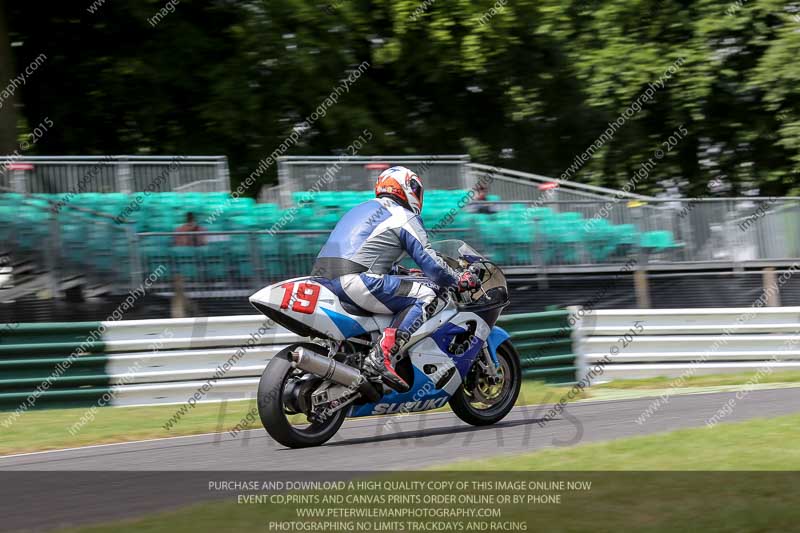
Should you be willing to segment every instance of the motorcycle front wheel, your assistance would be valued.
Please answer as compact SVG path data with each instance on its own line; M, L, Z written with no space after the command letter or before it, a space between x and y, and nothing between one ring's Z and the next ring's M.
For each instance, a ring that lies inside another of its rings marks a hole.
M301 448L321 445L334 436L341 426L346 416L346 409L338 411L327 417L322 421L311 421L301 413L294 412L286 403L287 397L286 391L287 383L302 377L303 371L293 368L289 355L295 348L305 345L301 343L288 346L275 355L268 363L259 382L257 401L259 415L264 428L273 439L285 446L292 448Z
M449 401L452 410L462 421L477 426L490 425L500 421L508 414L515 404L520 391L522 376L518 353L511 342L507 340L498 347L496 353L499 364L497 372L499 381L491 384L488 376L484 374L479 365L475 365L465 381L456 391Z

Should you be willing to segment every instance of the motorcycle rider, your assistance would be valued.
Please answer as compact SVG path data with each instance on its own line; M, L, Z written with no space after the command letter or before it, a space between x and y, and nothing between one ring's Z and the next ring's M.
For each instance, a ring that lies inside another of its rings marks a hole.
M480 286L480 279L469 270L459 273L446 264L431 247L420 216L422 210L424 190L421 178L408 168L397 166L384 170L377 179L375 187L376 198L353 207L339 221L316 259L312 275L329 279L333 290L341 300L371 313L395 315L391 325L385 329L379 343L368 356L365 367L381 377L388 386L400 392L409 390L409 384L395 372L392 360L430 315L436 295L430 281L441 287L455 287L460 291L474 290ZM394 265L404 251L416 262L426 277L414 282L396 274L401 271Z

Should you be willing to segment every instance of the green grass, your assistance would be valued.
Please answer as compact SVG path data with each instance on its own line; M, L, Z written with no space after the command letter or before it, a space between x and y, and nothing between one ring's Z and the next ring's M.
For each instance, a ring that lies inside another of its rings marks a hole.
M86 412L85 408L71 409L57 409L25 412L10 428L0 428L3 437L0 441L0 454L6 454L157 438L191 435L229 430L236 426L255 405L255 401L245 402L229 402L223 411L221 404L199 404L186 415L170 430L165 430L162 426L179 406L164 406L98 409L94 420L84 426L74 438L67 429L78 421ZM524 381L518 404L556 403L568 391L568 387L548 386L536 381ZM752 373L692 376L682 381L682 387L722 386L743 384L753 377ZM597 386L602 389L618 389L643 390L668 388L675 383L675 378L659 377L639 380L620 380ZM800 373L791 371L760 375L759 383L789 383L800 382ZM580 398L592 396L590 391ZM0 413L1 421L8 413ZM447 411L450 407L445 407L437 411ZM261 427L257 420L254 427Z
M673 387L681 388L686 387L738 385L746 383L755 376L755 372L749 373L737 373L690 376L680 379L672 377L660 377L623 380L615 380L598 386L603 388L626 389L657 389ZM800 382L800 371L782 371L766 374L759 374L758 384L771 383L795 383Z
M173 405L165 406L111 408L107 407L97 409L95 418L84 426L74 437L68 429L85 415L86 408L66 409L36 410L23 413L9 429L1 428L0 454L7 454L99 444L198 434L232 430L255 405L255 401L228 402L224 408L220 403L201 403L191 410L171 430L165 430L162 426L180 406ZM569 389L547 386L540 382L524 381L518 404L555 403ZM261 427L256 415L255 424L248 427ZM0 413L0 421L4 420L8 413ZM438 411L450 409L445 407Z
M765 419L621 440L509 457L499 457L444 466L441 470L376 475L373 479L504 481L571 481L592 482L589 490L504 491L481 489L453 491L457 494L561 494L559 503L512 503L487 506L502 509L502 521L526 522L528 531L612 532L645 530L655 532L680 531L726 532L757 531L795 531L800 516L796 493L797 474L782 472L706 472L710 470L800 470L800 448L796 445L800 430L800 414L771 419ZM234 492L228 501L202 504L131 520L74 530L95 533L157 532L161 531L195 533L225 531L266 531L270 521L300 521L310 525L321 519L298 518L297 509L309 505L264 503L256 505L236 504ZM380 508L384 505L314 505L310 507ZM697 470L703 472L649 472L640 470ZM348 490L344 494L373 494L377 491ZM376 530L376 519L366 519L372 527L358 530ZM447 523L461 522L464 526L468 519L448 518ZM483 531L487 528L471 529L464 527L461 531ZM635 472L608 472L613 469L641 471ZM355 526L334 531L355 531ZM470 505L445 505L464 509ZM310 530L325 531L321 526Z
M769 470L773 471L800 470L800 414L768 419L758 419L744 422L719 424L711 428L704 427L680 430L664 434L628 438L605 442L586 444L570 448L549 449L521 456L497 457L445 466L446 470L503 470L544 471L552 470L591 471L625 470L630 471L655 470Z
M5 454L98 444L197 434L227 430L236 425L254 405L255 401L227 402L226 413L221 417L222 403L199 403L171 430L165 430L162 426L179 407L174 405L163 406L114 408L106 407L96 409L96 417L85 425L75 436L70 435L69 428L83 417L87 408L36 410L23 413L9 429L2 428L3 437L0 441L0 454ZM8 413L0 413L1 420Z

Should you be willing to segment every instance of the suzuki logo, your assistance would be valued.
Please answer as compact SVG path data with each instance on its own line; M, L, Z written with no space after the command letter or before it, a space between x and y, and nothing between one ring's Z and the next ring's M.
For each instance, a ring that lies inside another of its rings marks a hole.
M449 398L443 397L435 399L423 401L392 403L384 403L376 404L371 414L375 415L384 414L393 414L401 412L416 412L429 410L443 407Z

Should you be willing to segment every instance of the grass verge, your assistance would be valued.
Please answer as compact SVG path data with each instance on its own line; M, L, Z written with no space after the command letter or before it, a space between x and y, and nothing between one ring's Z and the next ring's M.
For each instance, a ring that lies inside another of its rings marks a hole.
M159 532L276 531L275 524L303 523L303 531L587 531L602 532L635 531L689 531L726 532L795 530L800 514L795 494L797 474L789 472L745 472L741 470L769 470L800 469L800 450L795 445L800 425L800 414L675 432L528 454L446 465L441 470L374 475L370 480L452 481L469 483L464 490L445 489L441 494L460 496L517 495L521 500L479 502L476 506L468 501L397 503L384 499L371 504L326 502L323 498L336 490L298 494L297 498L316 498L299 502L286 501L237 502L235 494L228 494L228 501L202 504L118 523L94 526L77 530L94 533ZM500 510L500 515L490 518L409 519L386 529L387 519L370 517L355 520L315 518L302 515L298 509L420 508L447 509L479 508ZM435 489L401 489L381 488L370 490L346 487L338 492L351 496L388 497L392 494L437 494ZM498 489L499 483L581 483L581 488ZM648 470L700 470L704 472L648 472ZM635 472L611 472L607 470L639 470ZM710 470L737 470L722 472L706 472ZM515 529L501 524L518 524Z
M261 427L257 416L255 401L239 401L224 403L200 403L190 410L171 429L165 429L164 425L180 406L172 405L97 409L95 418L84 426L74 437L68 430L87 413L86 408L68 409L57 409L25 412L10 428L3 428L0 443L0 455L6 454L119 442L230 431L244 420L244 429ZM540 382L524 381L517 405L555 402L569 389L547 386ZM248 424L246 418L249 412L252 423ZM449 410L447 406L439 411Z
M580 445L569 448L550 449L520 456L498 457L444 466L446 470L557 471L605 471L614 470L635 471L654 470L675 471L700 470L764 470L773 471L800 470L800 446L795 445L800 437L800 414L781 417L715 425L712 429L705 427L679 430L668 433Z
M740 373L688 376L684 378L665 377L622 380L616 380L597 386L602 388L623 389L655 389L668 388L674 386L678 388L690 387L713 386L742 385L754 378L755 372ZM800 371L780 371L764 374L758 374L758 384L773 383L800 383Z

